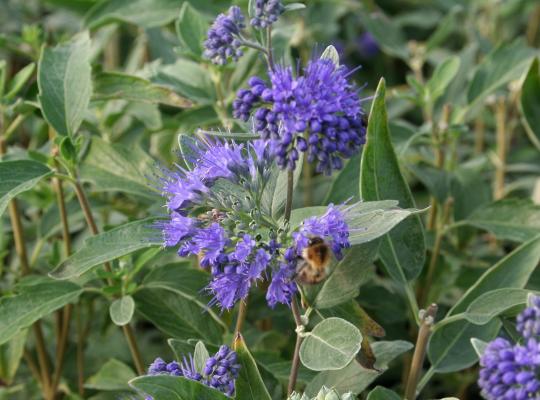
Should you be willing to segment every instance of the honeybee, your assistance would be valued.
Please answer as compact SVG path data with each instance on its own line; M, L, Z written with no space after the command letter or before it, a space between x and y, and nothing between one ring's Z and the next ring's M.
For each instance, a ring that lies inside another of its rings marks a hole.
M329 247L323 239L319 237L314 237L309 240L308 246L302 251L302 255L299 259L296 276L299 281L306 284L314 284L319 283L327 277L327 268L331 259L331 251Z

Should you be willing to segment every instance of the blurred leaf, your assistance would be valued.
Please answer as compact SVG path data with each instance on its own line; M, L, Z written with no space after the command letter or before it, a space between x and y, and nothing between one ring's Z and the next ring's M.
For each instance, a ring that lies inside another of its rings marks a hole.
M193 355L194 364L196 369L199 373L203 374L204 368L208 359L210 356L208 351L202 341L198 341L195 346L194 350ZM178 358L179 360L182 358Z
M359 187L360 167L361 153L355 155L347 162L345 166L333 179L332 184L326 195L326 199L322 203L327 204L331 203L336 204L344 203L346 201L355 202L359 200Z
M460 225L465 224L489 231L499 239L505 239L519 242L523 242L528 240L536 235L540 234L540 205L536 205L531 201L527 199L503 199L487 205L478 209L466 219L458 224Z
M35 63L30 63L20 70L12 79L9 83L5 97L7 100L14 98L17 94L31 77L34 72L35 68Z
M407 167L422 183L429 191L440 203L444 203L447 198L450 191L452 177L448 172L423 163L408 164Z
M325 280L317 294L314 301L313 306L319 309L332 307L352 299L358 296L360 286L365 279L365 275L376 256L378 248L378 242L373 241L366 244L353 246L350 250L347 251L345 257L336 266L329 277Z
M158 194L156 190L150 186L149 173L154 168L154 162L152 158L146 154L143 150L136 146L127 147L124 145L108 143L101 139L96 137L92 137L90 148L80 168L80 176L83 181L89 181L95 183L95 190L101 191L117 191L136 195L156 200Z
M82 288L74 283L54 281L43 277L38 283L24 286L19 294L9 297L4 297L0 299L0 344L5 343L13 337L21 330L29 326L38 320L71 302L77 299L82 292Z
M120 99L128 101L142 102L155 104L159 103L181 108L187 108L192 106L191 101L178 95L169 88L157 85L143 78L116 72L105 72L95 76L94 89L94 100L103 100Z
M218 390L209 387L197 381L191 380L183 377L166 375L158 375L150 376L148 375L139 377L129 381L129 385L140 392L151 396L157 400L224 400L231 399Z
M331 370L338 370L344 368L354 357L360 349L360 344L362 340L362 336L359 330L353 325L344 319L332 317L324 320L316 325L307 335L304 339L300 348L300 359L303 365L312 370L318 371Z
M367 135L367 142L363 150L360 181L360 192L362 200L382 200L391 199L400 201L400 206L414 208L415 204L410 190L400 170L399 164L390 139L385 103L385 81L381 79L373 101L368 124ZM398 282L404 282L417 278L423 267L425 256L425 242L422 223L418 215L414 215L401 223L382 239L380 249L381 258L389 275Z
M457 56L453 56L448 58L438 65L434 71L433 74L426 84L427 94L431 103L435 101L443 94L445 90L455 77L459 69L460 63L460 58Z
M429 38L425 44L427 53L435 49L442 44L448 39L451 34L453 34L460 25L460 21L458 19L464 8L460 5L456 5L448 12L442 20L439 19L438 23L437 28Z
M523 289L505 288L503 289L498 289L487 292L481 295L471 302L467 309L464 313L454 314L455 318L461 316L468 321L476 325L484 325L496 317L518 306L526 306L528 296L530 291Z
M483 354L484 353L486 346L487 348L488 343L483 341L476 338L472 338L471 340L471 344L473 347L479 359Z
M304 9L306 8L306 5L302 3L298 3L294 2L296 3L290 3L285 5L285 12L290 11L294 11Z
M522 86L520 101L520 108L527 134L535 146L540 150L540 66L539 59L535 58L530 67Z
M520 38L510 43L502 44L489 53L477 67L468 89L467 96L469 106L467 110L471 110L487 96L497 89L513 80L520 78L530 63L531 59L537 52L526 45L524 39Z
M386 53L407 60L409 56L407 46L405 35L401 30L398 25L392 22L389 17L380 12L368 14L363 12L359 14L362 23L367 31L369 31L374 37L378 45L380 45Z
M367 400L400 400L401 398L400 396L393 391L380 386L377 386L376 388L371 391L370 392L367 397Z
M115 300L110 304L109 311L110 316L113 323L119 326L123 326L129 323L133 316L135 309L135 304L133 298L129 295L127 295Z
M99 370L99 371L87 379L84 387L88 389L107 391L114 391L129 390L128 381L136 377L135 372L127 365L122 362L112 358L105 363Z
M159 67L151 80L157 84L166 86L170 88L174 91L200 104L214 104L216 97L214 85L210 79L210 75L207 70L197 63L183 59L178 59L174 64L170 64Z
M38 97L43 115L47 121L59 135L72 135L76 133L83 120L89 104L92 90L90 56L91 46L88 32L84 32L74 37L72 41L61 44L53 48L43 48L38 66L38 81L39 93Z
M215 344L221 344L223 334L228 328L207 304L207 299L201 295L201 291L208 283L208 276L204 271L191 269L185 264L170 264L152 270L145 278L141 288L134 296L138 312L151 321L161 330L174 338L187 339L196 338Z
M10 200L14 198L18 195L33 188L40 180L53 173L46 165L30 160L15 160L13 161L0 161L0 216L3 214Z
M90 9L86 15L84 21L84 25L91 29L95 29L104 25L120 21L135 24L145 28L164 25L174 20L182 3L182 0L103 0Z
M274 351L257 351L253 353L260 370L263 370L269 373L277 380L285 384L287 383L289 378L291 365L290 361L288 361L282 358ZM298 382L305 384L314 378L315 373L300 365L298 377Z
M201 14L191 6L189 2L184 2L180 11L179 16L175 23L176 33L180 42L184 48L190 51L194 55L200 58L204 51L203 42L206 36L208 28L208 24Z
M413 347L411 343L399 340L397 341L382 341L373 343L372 347L377 359L376 367L379 371L362 368L356 361L353 361L344 368L336 371L324 371L318 374L305 388L305 392L311 396L316 395L319 389L323 385L334 388L341 393L350 391L357 395L364 390L379 376L388 368L388 365L392 360Z
M99 265L144 248L162 245L162 241L153 225L156 220L151 218L132 222L122 225L110 230L88 238L84 242L82 247L56 267L49 275L56 279L67 279L79 276Z
M272 399L262 379L257 367L255 360L249 351L241 334L239 334L234 340L233 347L238 356L238 361L241 367L236 382L236 393L235 397L239 399L252 400L270 400Z
M340 64L340 58L338 53L336 49L333 45L331 45L326 47L326 48L323 52L320 57L322 59L328 59L332 61L334 65L339 66Z
M463 320L459 320L444 325L440 325L440 329L435 329L430 339L428 347L428 354L433 369L437 372L453 372L469 367L477 361L477 357L470 343L470 338L475 337L485 341L492 340L497 334L500 328L500 322L496 320L481 326L475 326ZM483 294L497 289L510 288L523 288L540 260L540 235L520 246L484 273L449 312L447 318L466 311L470 304Z
M0 379L9 385L11 384L19 367L21 359L22 359L25 346L27 339L27 330L21 330L6 343L0 346Z

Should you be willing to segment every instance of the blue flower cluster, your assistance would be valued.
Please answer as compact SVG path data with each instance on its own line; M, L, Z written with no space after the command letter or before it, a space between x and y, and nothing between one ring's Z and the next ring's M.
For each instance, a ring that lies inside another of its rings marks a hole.
M192 169L178 167L176 171L164 171L161 188L166 197L169 217L156 225L162 231L164 246L177 248L181 257L196 255L199 259L200 266L210 271L212 277L206 289L213 295L210 305L216 304L222 309L231 309L237 302L246 298L251 288L259 282L271 280L265 297L272 308L278 303L290 305L293 296L297 290L295 281L298 263L311 237L320 237L330 246L337 259L341 259L343 250L349 246L349 227L345 220L346 209L331 205L323 216L307 218L294 233L289 234L276 225L261 218L255 205L249 210L228 209L224 202L212 204L208 203L219 189L214 187L220 178L237 184L234 190L244 190L252 197L260 196L260 189L257 182L266 182L272 163L271 153L263 140L257 140L244 145L231 142L206 140L194 143L190 153L193 159L188 161ZM253 228L259 223L267 223L264 229L254 233Z
M504 338L498 338L488 344L480 361L481 368L478 383L482 390L482 396L488 400L517 400L536 399L540 398L540 330L537 329L540 323L540 297L533 296L530 307L526 308L517 318L517 329L524 339L524 344L513 344Z
M299 152L307 152L308 162L315 162L317 171L329 174L334 170L342 168L344 159L349 158L358 152L365 139L366 130L357 86L347 80L351 72L343 65L339 66L329 59L318 59L310 61L301 76L295 76L291 67L277 67L270 73L270 85L258 77L252 77L248 82L250 89L240 89L233 104L234 117L247 121L253 115L255 130L261 134L262 139L268 141L279 165L283 168L294 169L299 157Z
M160 374L184 377L191 380L198 381L206 385L214 388L224 393L229 396L233 396L235 389L235 379L238 377L240 366L237 361L237 354L226 345L222 345L216 353L208 358L202 371L197 371L192 355L190 353L186 359L185 355L181 363L174 361L167 363L159 357L149 366L148 375L160 375ZM152 397L147 397L146 400L152 400Z
M236 60L243 55L241 48L242 42L239 36L241 32L245 27L245 18L241 10L238 6L232 6L226 14L220 14L213 23L208 31L206 40L204 44L205 49L204 56L209 59L214 63L220 65L224 65L229 58Z
M280 0L255 0L254 16L249 23L256 28L265 28L271 25L278 20L279 16L285 11L285 7Z

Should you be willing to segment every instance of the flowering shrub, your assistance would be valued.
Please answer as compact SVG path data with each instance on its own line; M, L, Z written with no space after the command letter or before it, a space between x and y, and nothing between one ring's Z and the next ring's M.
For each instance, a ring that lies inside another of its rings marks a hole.
M540 229L540 121L539 6L534 2L400 2L399 8L388 2L256 0L233 2L152 0L62 1L6 1L0 21L0 399L260 400L445 399L540 399L540 301L539 293Z

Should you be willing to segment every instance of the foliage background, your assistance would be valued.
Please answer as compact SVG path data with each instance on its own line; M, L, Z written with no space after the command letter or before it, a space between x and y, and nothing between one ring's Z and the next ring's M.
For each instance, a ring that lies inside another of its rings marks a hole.
M214 344L230 341L236 313L201 313L205 300L199 293L207 278L171 252L162 250L146 219L163 214L159 194L148 184L158 166L179 162L178 135L218 127L236 132L246 129L230 118L235 91L246 85L247 77L264 72L264 62L252 49L236 64L218 69L200 58L207 26L231 1L131 0L22 1L4 0L0 4L0 52L6 84L1 103L3 156L0 165L0 211L16 196L31 275L23 278L24 266L14 244L13 206L0 218L0 399L41 399L42 393L28 361L40 347L33 333L39 319L52 372L57 365L59 328L66 315L54 310L73 300L59 392L74 400L81 392L80 371L84 371L84 398L109 399L133 395L127 384L137 369L118 323L130 322L145 366L156 357L173 358L167 339L183 351L194 346L184 341L195 338ZM421 398L478 398L476 356L470 338L492 339L501 328L512 334L511 318L523 306L526 292L540 290L539 256L540 203L540 95L538 59L540 5L532 1L379 1L311 0L305 9L287 12L273 30L277 61L294 64L318 55L329 43L335 46L348 66L362 65L353 78L363 87L366 113L381 76L386 80L386 103L391 141L374 150L372 178L386 188L381 199L399 199L401 207L431 208L422 215L424 230L415 234L410 220L393 231L403 250L421 253L416 262L391 271L385 250L356 276L361 291L355 299L326 311L325 316L338 315L360 326L366 322L365 312L386 330L385 341L416 341L416 320L409 293L418 298L421 307L435 301L439 307L438 319L465 312L472 301L489 292L490 317L482 324L460 321L439 325L428 347L427 376ZM250 299L244 335L272 397L282 399L294 343L293 320L284 306L269 313L263 295L255 293ZM360 174L360 155L351 159L342 172L331 177L315 175L306 164L294 200L295 208L360 199L361 181L363 199L379 199ZM412 352L404 342L392 342L404 352L375 383L402 393ZM91 234L70 179L84 187L99 230L110 233L88 241ZM78 253L68 259L56 197L57 178L62 179L70 230L71 246ZM373 372L363 372L337 387L367 396ZM299 381L312 390L320 382L337 386L339 374L320 375L302 368ZM51 51L53 46L72 39L70 71L61 73L62 53ZM380 49L372 55L360 39L369 31ZM401 171L413 195L393 184ZM38 96L64 87L66 97ZM15 190L1 188L11 179L20 183ZM52 271L71 280L58 281L46 276ZM112 274L95 267L110 261ZM127 303L116 303L117 311L108 310L119 296ZM399 164L392 164L391 152L395 152ZM109 282L98 286L96 276ZM245 11L248 2L236 1Z

